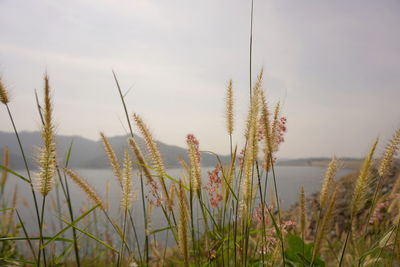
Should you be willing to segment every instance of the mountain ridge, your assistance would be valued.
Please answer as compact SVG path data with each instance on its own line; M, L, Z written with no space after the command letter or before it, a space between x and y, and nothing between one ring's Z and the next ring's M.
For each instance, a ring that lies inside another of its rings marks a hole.
M72 142L71 156L69 162L70 168L99 168L97 169L109 168L108 160L100 139L96 141L77 135L70 136L64 135L56 135L57 157L59 163L64 162L68 149ZM23 160L20 151L17 140L14 133L0 131L0 146L1 152L7 146L10 151L10 163L11 168L16 169L24 168ZM27 157L29 166L34 169L36 165L35 160L38 151L37 147L41 144L41 139L40 132L36 131L20 131L19 135ZM160 141L156 141L167 168L179 167L178 157L188 161L187 149L173 145L169 145ZM119 159L122 159L123 152L124 148L128 147L127 141L128 135L113 136L108 138ZM216 156L202 152L202 166L208 167L213 166L217 163ZM134 138L145 153L145 144L142 138L134 134ZM229 162L229 157L221 154L220 158L223 163ZM4 157L2 152L0 158Z

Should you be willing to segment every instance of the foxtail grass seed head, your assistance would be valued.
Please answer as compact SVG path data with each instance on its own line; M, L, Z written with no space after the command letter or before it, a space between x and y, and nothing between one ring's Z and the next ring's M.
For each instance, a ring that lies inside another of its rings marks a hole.
M47 75L45 75L44 80L45 83L44 88L44 100L43 119L43 123L41 131L43 146L39 148L39 159L38 157L39 172L37 178L36 187L39 192L45 197L51 190L54 184L54 179L56 164L56 149L54 133L54 127L52 119L52 102L50 94L50 90L49 79Z
M133 118L142 136L145 141L147 148L150 153L152 160L152 162L159 177L159 181L161 185L162 190L162 194L166 197L167 202L169 202L168 196L168 192L167 187L165 182L166 172L164 162L161 156L161 154L156 143L153 138L148 128L145 124L140 116L134 113Z
M280 108L280 103L279 101L275 107L272 125L271 133L271 137L272 143L271 152L276 152L278 149L278 145L279 127L279 122L280 112L281 106Z
M299 207L300 217L300 228L303 239L305 237L306 221L306 206L305 195L304 186L301 186L300 193Z
M378 141L378 138L372 146L367 156L364 161L355 185L352 199L351 208L351 216L354 217L360 210L364 204L366 199L367 189L370 179L371 174L370 174L373 161L373 156L375 152Z
M150 183L153 182L153 179L151 174L147 166L148 166L142 152L141 151L137 143L134 138L130 137L128 140L130 146L135 155L138 162L139 168L142 169L142 170L146 177L148 182Z
M122 195L121 206L123 210L127 210L130 208L133 197L132 180L132 163L131 159L127 150L125 150L124 155L124 164L122 186Z
M1 78L0 76L0 102L4 104L7 104L9 101L9 95L8 91Z
M188 150L190 162L190 169L191 175L192 187L194 191L197 191L201 189L201 175L200 160L199 143L195 136L192 134L188 134L186 140L188 146Z
M150 186L150 195L146 194L146 198L150 204L157 207L161 205L161 194L159 191L158 185L154 179L153 178L147 166L148 166L142 153L134 138L129 138L129 140L128 141L137 159L139 167L144 174L147 180L146 184ZM152 198L149 197L151 196Z
M122 184L122 176L121 167L119 163L116 155L112 147L104 133L100 132L102 143L108 158L111 166L113 170L114 175L121 186Z
M178 226L178 245L184 258L185 264L187 266L189 266L189 256L188 233L187 235L188 229L188 223L189 218L187 208L187 202L184 188L183 187L182 183L180 180L179 187L179 192L178 196L179 200L180 218Z
M272 127L270 119L270 112L267 103L265 95L263 90L260 90L261 112L261 118L260 122L261 126L262 138L263 138L265 143L264 146L264 151L263 166L266 171L269 171L271 163L271 159L273 151L272 148L272 142L273 144L271 130Z
M232 80L229 80L229 81L226 94L226 112L227 126L227 130L229 135L232 135L234 128L234 124L233 105L233 84Z
M101 209L105 210L105 204L104 206L103 202L99 196L93 188L84 180L75 173L72 171L64 167L64 171L72 180L87 196L94 204L99 205Z
M396 154L399 148L400 142L400 127L395 133L387 146L379 165L378 172L381 177L385 176L388 172L390 168L393 161L393 158Z
M337 161L335 157L333 157L329 164L327 169L325 175L322 187L320 193L320 206L321 210L325 210L325 208L331 189L337 170Z
M337 189L335 189L335 190L331 197L327 211L326 211L322 220L321 224L317 230L317 235L313 252L313 261L319 253L321 246L322 242L326 235L326 232L328 228L332 218L335 204L337 197Z
M247 122L247 128L245 133L246 141L246 146L244 158L244 165L243 167L244 177L242 181L242 193L244 202L243 216L247 217L249 213L251 207L252 193L253 192L251 183L253 172L253 167L254 163L257 159L258 147L257 137L256 137L258 129L259 105L260 94L261 86L262 86L263 70L261 70L260 74L259 74L255 85L253 91L252 99L249 110Z
M169 205L168 207L171 211L173 208L175 203L175 199L177 194L176 192L177 190L175 184L171 184L170 188L169 189L169 196L170 200L168 204Z

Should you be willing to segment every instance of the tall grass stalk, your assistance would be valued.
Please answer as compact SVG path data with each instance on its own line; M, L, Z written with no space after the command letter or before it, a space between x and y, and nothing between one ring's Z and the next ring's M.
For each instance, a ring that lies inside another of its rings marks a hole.
M140 182L142 201L142 208L144 220L145 230L145 246L144 244L145 249L145 253L146 265L150 264L149 263L149 251L148 232L147 213L146 208L146 204L144 198L144 189L143 176L140 176ZM124 97L116 75L113 69L112 73L120 96L121 101L123 105L124 111L129 129L130 131L131 138L134 138L133 130L127 109Z
M36 194L33 185L30 170L25 153L15 122L11 111L8 104L9 102L8 93L2 81L0 79L0 87L1 101L5 106L12 125L18 144L23 160L24 166L28 176L31 191L34 203L35 210L38 227L38 228L40 232L41 224L39 210Z

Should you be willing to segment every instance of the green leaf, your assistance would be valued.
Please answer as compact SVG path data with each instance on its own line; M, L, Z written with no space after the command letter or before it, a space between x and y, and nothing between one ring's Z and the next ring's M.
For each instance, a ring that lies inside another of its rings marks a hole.
M293 234L288 234L287 239L288 247L285 251L285 255L288 261L294 266L299 266L310 265L312 258L312 252L314 244L312 243L306 245L300 237ZM318 266L322 267L325 266L325 262L318 257L314 261L313 266Z
M22 259L18 259L6 258L1 257L0 260L6 261L11 263L14 262L18 262L26 264L36 265L36 263L31 261L27 261Z
M0 165L0 169L2 169L10 173L23 180L26 182L31 184L31 181L23 176L17 173L6 167L2 165Z
M98 207L99 207L100 204L97 205L93 207L89 210L83 214L71 223L71 224L60 231L52 238L41 247L41 249L43 249L65 232L69 229L75 224L81 220Z
M70 144L69 147L65 161L65 167L67 168L69 163L71 152L73 143L73 139L72 139Z
M3 208L5 209L1 209L0 212L6 211L9 210L13 210L16 208Z
M28 237L30 238L22 237L2 237L4 238L0 238L0 242L3 241L12 241L29 240L40 240L40 237ZM65 238L59 238L58 237L54 238L54 241L71 242L73 242L73 240ZM53 238L54 237L43 237L44 240L52 240Z
M70 226L71 226L80 232L96 241L106 247L112 250L117 253L119 253L118 250L117 250L109 245L103 241L97 238L91 234L85 231L70 223L62 219L61 219L62 221Z
M151 231L149 235L150 235L160 232L167 230L169 230L173 228L170 226L167 227L158 229Z

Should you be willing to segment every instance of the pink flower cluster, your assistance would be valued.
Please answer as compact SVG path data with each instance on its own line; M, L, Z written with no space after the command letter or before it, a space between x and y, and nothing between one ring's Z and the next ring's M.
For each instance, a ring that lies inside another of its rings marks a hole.
M286 127L287 121L286 117L281 117L279 121L278 122L276 135L276 139L274 141L274 147L276 150L277 151L280 144L284 142L284 135L287 130L287 125Z
M273 207L271 204L269 207L262 203L261 202L257 208L256 208L252 218L255 223L261 223L263 220L263 216L266 224L267 223L270 215L269 216L268 210L272 211Z
M145 196L151 206L158 207L160 206L162 201L161 200L160 193L158 188L158 184L153 180L146 182L146 186L150 186L150 192L152 197L151 199L147 193L146 196Z
M220 192L220 188L222 183L222 179L219 176L219 172L222 171L222 167L218 164L213 171L208 171L208 176L209 180L207 185L203 188L208 191L209 199L212 207L214 208L218 207L219 202L223 200L223 198Z
M243 148L240 152L240 156L238 156L239 165L242 169L244 162L245 149Z
M284 136L287 130L287 118L285 117L281 117L277 122L275 129L275 132L271 133L272 137L273 135L274 140L272 140L272 145L273 153L277 151L279 147L279 145L285 141ZM266 134L263 127L262 127L258 130L257 135L257 140L260 142L266 138Z
M199 148L199 142L193 134L188 134L186 138L187 142L187 143L189 146L192 145L194 146L196 153L197 160L200 162L200 157L201 159Z

